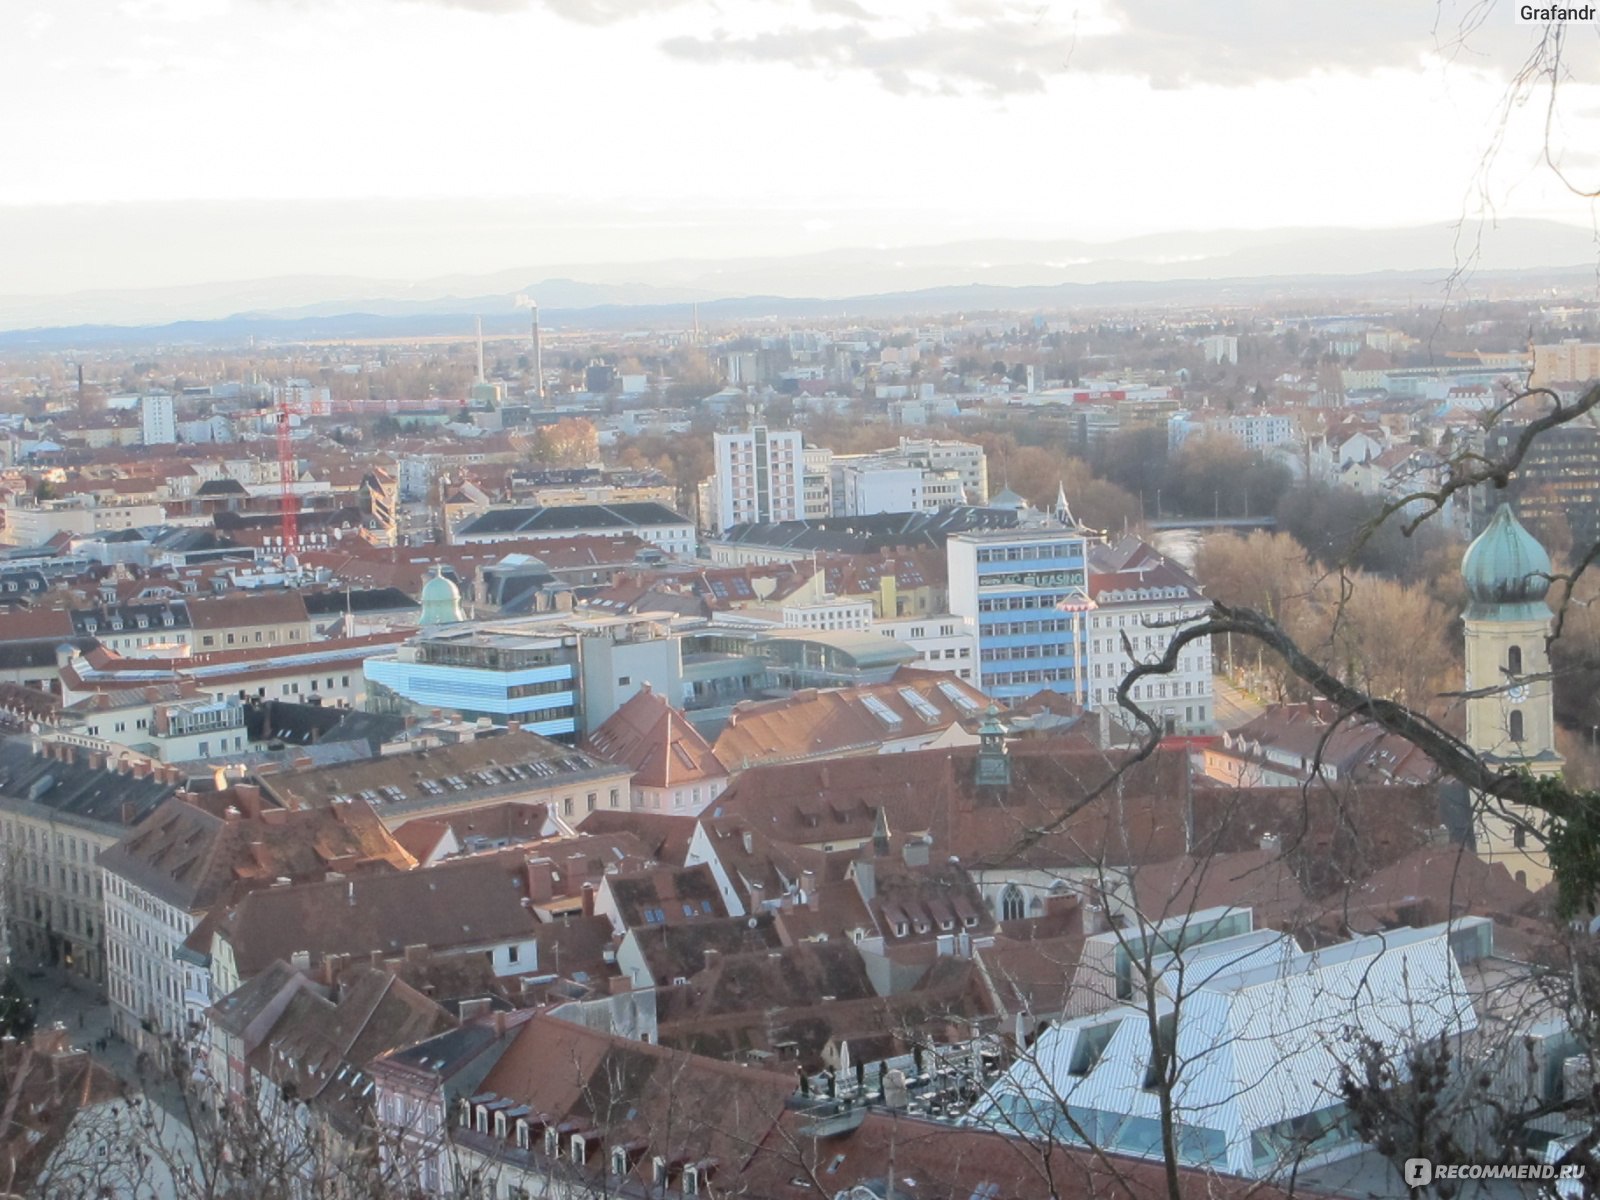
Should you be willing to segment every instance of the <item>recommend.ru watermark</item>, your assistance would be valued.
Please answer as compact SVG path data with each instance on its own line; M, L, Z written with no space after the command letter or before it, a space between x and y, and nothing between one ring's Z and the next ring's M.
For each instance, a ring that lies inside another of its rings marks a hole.
M1403 1179L1412 1188L1426 1187L1436 1181L1501 1180L1536 1182L1554 1182L1564 1180L1577 1180L1583 1178L1583 1167L1580 1163L1563 1165L1532 1163L1498 1164L1474 1163L1438 1163L1426 1158L1411 1158L1404 1163Z

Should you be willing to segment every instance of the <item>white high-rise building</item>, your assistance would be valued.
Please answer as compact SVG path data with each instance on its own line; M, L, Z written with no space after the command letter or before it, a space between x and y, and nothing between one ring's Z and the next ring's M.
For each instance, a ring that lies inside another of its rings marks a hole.
M957 472L966 495L965 503L980 505L986 502L989 494L986 455L982 446L974 443L926 438L912 438L902 436L899 440L897 455L934 472Z
M720 534L740 524L799 520L805 516L805 491L803 441L798 431L769 430L765 425L756 425L746 432L715 434L716 472L716 529Z
M169 393L153 393L142 396L140 402L144 445L175 444L177 440L174 401Z

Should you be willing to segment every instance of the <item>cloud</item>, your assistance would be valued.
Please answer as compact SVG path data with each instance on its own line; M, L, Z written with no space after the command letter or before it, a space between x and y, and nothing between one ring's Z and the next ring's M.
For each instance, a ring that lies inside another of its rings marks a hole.
M662 49L672 57L703 63L724 61L779 64L867 74L891 92L1015 94L1039 91L1066 73L1139 78L1160 89L1209 84L1235 88L1329 71L1365 74L1384 69L1414 69L1434 57L1503 74L1516 68L1532 48L1535 30L1522 37L1482 28L1493 3L1482 0L1347 0L1339 5L1286 3L1281 0L1228 0L1175 4L1168 0L1112 0L1092 12L1010 0L947 0L914 23L866 8L855 0L812 0L813 21L793 20L777 29L735 35L723 29L666 39Z

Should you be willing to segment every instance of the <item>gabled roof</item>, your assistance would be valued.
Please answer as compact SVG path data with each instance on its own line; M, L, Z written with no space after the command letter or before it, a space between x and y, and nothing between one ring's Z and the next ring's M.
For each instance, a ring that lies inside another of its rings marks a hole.
M689 867L665 867L632 874L607 876L606 883L614 904L617 918L624 928L699 923L728 917L728 909L712 870L706 863Z
M85 822L111 835L142 822L176 791L178 785L147 774L142 777L90 765L89 756L80 749L68 746L40 747L44 752L36 753L30 738L12 738L0 743L0 796L9 804L28 804Z
M736 770L759 764L871 751L886 742L930 736L983 712L989 700L973 686L949 673L902 668L887 683L824 690L804 689L785 699L737 704L713 748L719 761Z
M1092 804L1080 805L1126 761L1128 753L1089 749L1079 737L1023 739L1007 747L1011 782L1003 788L978 786L976 746L847 757L823 761L755 766L738 777L708 811L711 822L738 819L778 840L801 846L854 845L870 839L880 806L896 836L931 836L933 859L957 855L969 867L993 860L1040 867L1089 866L1102 858L1122 865L1173 858L1189 850L1185 818L1189 794L1189 767L1185 752L1163 749L1125 770L1117 786ZM1029 831L1049 827L1045 835L1028 839Z
M647 684L590 734L585 747L602 758L633 769L635 787L670 788L726 778L729 773L716 756L708 742L681 712Z
M211 811L174 795L134 832L100 854L101 866L186 912L202 912L259 888L271 888L277 879L320 880L331 874L404 872L414 862L387 831L370 807L361 802L315 809L262 811L258 817L228 811L230 793L204 797Z
M481 1102L514 1105L528 1109L530 1123L591 1133L595 1175L607 1171L606 1149L624 1144L643 1148L634 1168L640 1182L649 1183L653 1157L675 1164L700 1163L733 1181L753 1153L767 1142L795 1087L790 1074L755 1070L627 1039L610 1037L548 1016L531 1018L479 1085Z

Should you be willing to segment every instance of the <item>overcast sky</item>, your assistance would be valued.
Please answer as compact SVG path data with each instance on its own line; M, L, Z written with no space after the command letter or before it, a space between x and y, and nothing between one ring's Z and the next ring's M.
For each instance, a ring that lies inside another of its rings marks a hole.
M0 63L10 98L1 109L0 292L49 292L308 273L409 278L566 262L791 252L858 244L908 244L974 237L1114 238L1175 229L1406 225L1479 213L1478 183L1510 77L1540 31L1515 23L1512 5L1449 0L641 0L6 0ZM1495 212L1587 223L1592 211L1537 166L1543 104L1516 113L1488 184ZM1600 185L1600 94L1576 82L1563 94L1556 141L1565 166ZM1574 62L1596 62L1594 29L1569 29Z

